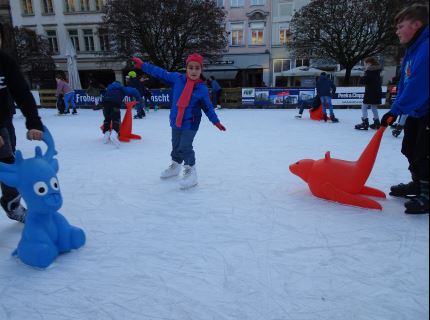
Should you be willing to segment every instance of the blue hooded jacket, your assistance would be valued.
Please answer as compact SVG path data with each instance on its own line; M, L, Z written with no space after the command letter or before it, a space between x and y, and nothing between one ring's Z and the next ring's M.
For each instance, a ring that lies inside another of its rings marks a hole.
M107 89L105 96L103 98L103 102L112 102L120 106L125 96L133 96L137 101L141 101L143 99L142 98L138 90L134 88L130 87L125 87L120 84L120 83L115 81L108 86Z
M336 87L332 81L324 75L320 75L316 86L317 88L317 92L318 96L322 97L325 96L332 96L336 91Z
M211 79L211 87L213 92L217 92L221 90L222 89L218 82L217 81L213 79L212 81Z
M180 129L187 130L185 129L198 130L201 120L202 114L202 110L213 124L220 122L215 112L209 97L209 92L207 87L204 82L203 82L196 85L193 90L189 105L185 110L182 125ZM172 87L170 118L170 127L178 129L175 124L178 111L177 103L181 95L186 83L186 76L187 75L175 72L169 72L163 69L148 63L144 63L142 66L142 71L167 83Z
M391 108L391 112L396 115L406 114L413 117L418 118L428 114L429 108L429 28L427 25L413 44L407 49L402 65L400 79L397 90L397 96Z

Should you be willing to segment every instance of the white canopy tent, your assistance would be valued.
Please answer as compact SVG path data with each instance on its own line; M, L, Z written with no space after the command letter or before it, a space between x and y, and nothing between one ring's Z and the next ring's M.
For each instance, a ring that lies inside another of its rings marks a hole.
M300 66L302 67L298 67L282 72L282 76L301 77L310 77L314 76L315 77L320 75L320 74L325 71L316 68L304 66Z
M351 76L354 77L360 77L364 75L364 68L362 67L354 67L351 71ZM346 71L346 69L342 69L342 70L335 72L334 75L336 77L345 77Z

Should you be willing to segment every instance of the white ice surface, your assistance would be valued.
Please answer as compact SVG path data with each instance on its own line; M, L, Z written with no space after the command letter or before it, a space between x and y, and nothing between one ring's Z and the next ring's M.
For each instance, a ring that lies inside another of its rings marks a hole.
M289 172L288 165L302 158L322 158L329 149L334 159L356 160L371 138L374 131L358 132L352 128L360 119L360 110L337 110L338 124L313 122L308 119L295 120L295 110L221 110L217 112L228 131L220 132L204 117L195 141L199 186L189 191L180 191L177 179L161 181L158 174L170 163L170 133L167 110L152 111L144 120L134 120L134 132L143 136L143 140L121 145L119 151L111 145L104 145L99 127L102 121L102 111L80 110L79 115L58 117L53 109L40 111L56 142L60 167L59 177L64 201L61 211L71 223L85 229L88 243L79 250L60 256L49 269L41 271L28 267L10 256L20 238L22 226L0 214L0 319L35 320L96 319L221 320L426 320L429 316L429 216L405 216L402 199L381 200L383 212L344 206L313 197L303 181ZM388 191L390 185L409 181L406 159L400 154L401 141L387 130L373 171L367 185ZM16 116L18 147L26 158L33 156L36 143L25 140L24 119Z

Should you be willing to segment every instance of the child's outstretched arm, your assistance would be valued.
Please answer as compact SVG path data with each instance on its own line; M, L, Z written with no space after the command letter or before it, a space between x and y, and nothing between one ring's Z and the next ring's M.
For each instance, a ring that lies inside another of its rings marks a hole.
M152 76L160 79L172 85L173 85L180 75L179 73L173 72L169 72L162 68L156 66L149 63L144 63L140 58L134 57L131 59L133 60L135 69L141 70L146 73Z

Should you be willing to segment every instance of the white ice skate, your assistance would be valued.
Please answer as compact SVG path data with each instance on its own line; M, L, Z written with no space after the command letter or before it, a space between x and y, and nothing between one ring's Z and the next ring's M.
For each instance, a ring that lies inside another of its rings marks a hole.
M182 180L180 182L180 188L183 189L188 189L193 187L197 185L198 184L196 171L195 166L193 166L185 165L184 168Z
M110 141L114 144L116 148L119 148L120 146L120 142L118 137L118 133L114 130L112 130L110 137Z
M110 131L106 131L103 136L103 140L102 140L104 144L105 144L109 143L110 139L110 133L111 135Z
M170 177L178 176L180 172L181 168L181 164L178 163L174 161L172 161L172 164L166 169L161 173L160 178L163 179L172 178Z

